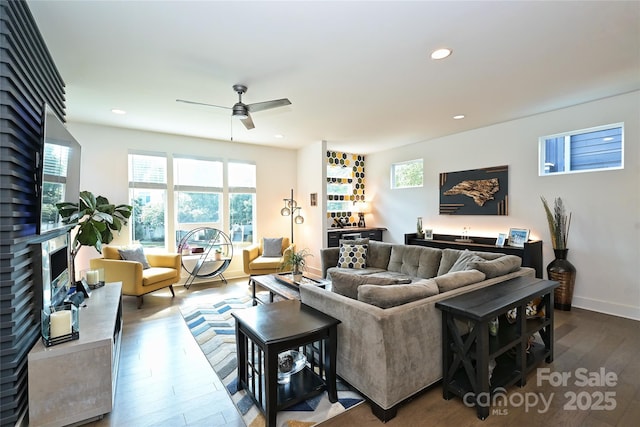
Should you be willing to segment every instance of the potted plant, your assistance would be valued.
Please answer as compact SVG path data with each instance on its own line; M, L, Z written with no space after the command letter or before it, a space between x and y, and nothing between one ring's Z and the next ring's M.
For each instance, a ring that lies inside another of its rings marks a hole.
M281 266L282 270L286 271L290 269L293 276L294 281L297 282L301 280L306 264L306 259L308 256L312 256L308 249L306 248L299 251L292 250L286 255Z
M216 260L221 260L222 258L222 249L218 247L215 249L215 253L214 258Z
M120 232L123 225L127 224L132 212L132 206L123 204L117 205L111 204L108 199L102 196L95 197L90 191L81 191L78 203L68 202L57 203L56 207L64 223L77 223L77 231L70 247L71 265L70 277L75 281L75 258L82 246L90 246L95 248L98 252L102 253L102 245L110 243L113 239L113 231Z
M555 289L554 296L554 307L561 310L570 310L576 274L576 269L567 259L568 250L567 245L571 219L571 213L567 214L565 206L561 198L557 197L554 201L554 205L552 210L545 198L541 197L547 220L551 237L552 246L554 251L555 259L546 267L548 278L559 282L560 286Z

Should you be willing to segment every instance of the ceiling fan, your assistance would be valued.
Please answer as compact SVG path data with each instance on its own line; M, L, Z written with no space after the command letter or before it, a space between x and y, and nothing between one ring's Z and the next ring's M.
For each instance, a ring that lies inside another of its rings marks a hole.
M248 131L255 128L250 113L256 112L288 105L292 103L286 98L249 104L244 104L242 101L242 95L248 90L245 85L237 84L233 85L233 90L238 94L239 100L232 107L228 107L192 101L179 99L175 101L191 104L208 106L233 110L232 111L232 117L239 118Z

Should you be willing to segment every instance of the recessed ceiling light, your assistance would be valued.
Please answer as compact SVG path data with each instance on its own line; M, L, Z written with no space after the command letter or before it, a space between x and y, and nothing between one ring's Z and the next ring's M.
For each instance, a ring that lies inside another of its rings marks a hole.
M276 134L275 133L274 138L280 139L284 138L284 135L280 134Z
M457 115L453 116L453 119L457 120L464 119L465 117L465 115L459 114L461 115Z
M441 48L436 50L431 53L431 58L435 60L438 60L446 58L452 54L452 50L448 48Z
M111 110L112 113L122 115L126 114L126 111L121 109L117 109L115 108Z

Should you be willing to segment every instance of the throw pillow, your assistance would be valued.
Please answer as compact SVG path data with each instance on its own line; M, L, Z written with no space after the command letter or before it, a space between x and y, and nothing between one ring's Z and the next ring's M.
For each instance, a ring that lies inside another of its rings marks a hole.
M142 263L143 269L147 269L151 268L145 255L142 247L141 246L130 249L118 249L118 252L122 260L134 261Z
M468 264L469 268L477 269L485 274L487 278L494 278L517 270L521 267L522 259L515 255L503 255L505 256L491 260L473 261Z
M347 268L364 269L366 266L367 249L368 245L364 244L360 245L356 244L351 244L345 243L340 246L339 258L338 263L338 267Z
M339 241L339 245L346 244L369 244L369 238L358 238L356 239L340 239Z
M453 272L460 271L469 270L469 263L476 261L484 261L484 259L476 254L468 250L464 250L450 269L449 272Z
M358 288L357 299L360 301L383 308L390 308L435 295L439 293L437 284L434 279L427 279L415 283L409 284L390 286L379 286L367 284L363 285Z
M282 257L282 242L283 238L281 237L279 238L263 238L263 251L262 256L267 257Z
M331 273L332 291L339 294L353 299L357 299L358 293L358 288L362 285L366 284L385 285L393 285L397 283L397 280L392 278L377 277L373 277L366 275L351 274L337 271Z
M451 272L444 275L435 277L436 282L439 290L442 293L475 283L479 282L485 279L485 275L483 272L476 270L468 270L462 271Z

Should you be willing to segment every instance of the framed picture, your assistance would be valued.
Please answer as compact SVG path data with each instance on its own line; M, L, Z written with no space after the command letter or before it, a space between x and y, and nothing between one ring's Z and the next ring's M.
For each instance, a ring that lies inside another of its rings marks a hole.
M433 239L433 230L431 229L424 229L424 239L431 240Z
M499 233L499 234L494 245L502 247L505 244L507 236L505 233Z
M528 241L529 233L529 229L524 229L512 228L509 230L508 241L508 245L516 247L524 247L524 244Z

